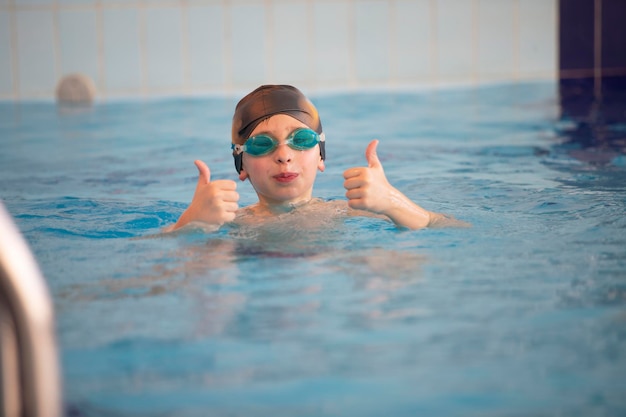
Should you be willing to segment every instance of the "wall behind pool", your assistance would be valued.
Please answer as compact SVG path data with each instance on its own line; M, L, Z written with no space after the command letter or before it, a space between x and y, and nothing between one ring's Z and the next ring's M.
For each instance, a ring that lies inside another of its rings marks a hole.
M0 0L0 100L53 99L58 80L71 73L84 73L95 82L99 99L123 97L152 97L174 95L216 95L246 92L263 83L291 83L308 92L341 89L421 87L478 84L516 80L556 80L558 69L558 0L134 0Z

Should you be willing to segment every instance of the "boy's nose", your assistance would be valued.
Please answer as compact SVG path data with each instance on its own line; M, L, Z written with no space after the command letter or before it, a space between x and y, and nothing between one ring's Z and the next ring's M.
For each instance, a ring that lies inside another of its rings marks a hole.
M277 161L277 162L281 163L290 162L292 159L293 155L293 151L287 144L283 143L278 146L275 152L275 157Z

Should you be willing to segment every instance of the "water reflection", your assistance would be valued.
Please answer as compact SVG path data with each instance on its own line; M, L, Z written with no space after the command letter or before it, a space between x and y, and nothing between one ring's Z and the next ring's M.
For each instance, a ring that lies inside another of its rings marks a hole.
M82 310L84 318L67 324L64 334L66 344L75 346L104 345L127 338L148 337L160 339L199 340L222 334L241 341L292 340L317 334L321 337L339 321L354 329L374 326L382 321L407 320L425 315L424 310L410 303L410 295L421 278L421 268L429 259L410 248L404 250L394 244L390 250L378 244L393 237L390 230L382 240L380 230L371 227L381 219L363 219L361 235L349 231L355 228L354 220L314 222L310 231L292 227L299 221L295 217L280 223L242 227L236 226L216 234L194 232L128 240L127 251L140 254L135 265L126 264L111 268L107 275L93 281L65 286L56 297L65 310ZM89 316L100 315L101 329L91 329ZM161 242L164 251L153 251ZM343 298L337 298L338 291L344 293Z
M615 77L603 79L601 89L594 87L594 79L578 80L561 80L560 85L561 120L558 126L558 132L562 137L564 141L560 146L571 156L579 160L593 165L624 164L622 156L626 154L626 78Z

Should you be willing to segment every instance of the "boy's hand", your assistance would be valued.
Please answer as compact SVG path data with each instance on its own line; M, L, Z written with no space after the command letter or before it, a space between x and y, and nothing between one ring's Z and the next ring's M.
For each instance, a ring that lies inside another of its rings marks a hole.
M413 202L389 183L386 177L381 163L376 152L379 141L374 139L367 147L365 154L368 163L368 167L357 167L348 169L344 173L344 186L347 190L346 195L349 207L368 211L384 215L391 219L397 226L413 229L419 229L428 226L431 221L431 217L436 217L435 213L430 213Z
M389 207L391 202L390 199L393 188L386 178L383 167L378 158L377 153L378 140L373 140L367 147L365 154L368 163L368 167L357 167L348 169L344 173L344 187L347 191L348 204L351 208L367 210L376 213L384 213Z
M177 222L173 228L174 230L192 222L201 222L218 226L234 220L238 209L238 205L239 195L236 190L237 184L232 180L222 180L210 181L210 169L202 160L196 160L194 163L198 169L199 175L195 192L191 203Z

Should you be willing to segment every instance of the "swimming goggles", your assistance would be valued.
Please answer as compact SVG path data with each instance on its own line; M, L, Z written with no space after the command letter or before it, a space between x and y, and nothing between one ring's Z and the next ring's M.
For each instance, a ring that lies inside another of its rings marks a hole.
M236 144L232 144L231 147L235 155L239 155L243 152L253 156L261 156L266 155L274 151L279 146L279 141L266 134L260 134L247 139L243 145ZM286 143L291 149L302 151L311 149L319 143L321 148L325 140L324 133L320 134L311 129L305 128L301 128L293 131L286 139Z

